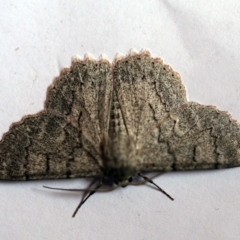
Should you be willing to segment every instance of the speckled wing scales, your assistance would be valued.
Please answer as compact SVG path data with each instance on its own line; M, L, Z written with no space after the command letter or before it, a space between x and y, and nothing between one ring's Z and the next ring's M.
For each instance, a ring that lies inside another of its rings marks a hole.
M223 168L239 166L240 162L240 128L238 123L234 120L231 117L227 112L219 111L216 107L210 106L206 106L191 102L186 105L173 111L170 115L169 122L174 122L174 126L170 144L174 154L174 160L173 169L180 170ZM162 126L163 134L169 132L166 128L168 126Z
M145 147L143 148L144 162L141 170L160 171L185 170L197 170L235 167L240 165L240 127L237 121L233 120L229 114L218 110L212 106L205 106L197 103L191 102L172 110L165 119L159 125L152 134L148 136ZM155 147L153 147L153 143L155 143Z
M184 86L182 84L178 73L174 72L169 66L163 64L162 60L152 58L149 52L145 51L140 54L131 53L125 58L116 60L113 71L114 88L120 107L121 112L127 132L135 137L137 148L142 148L146 134L156 125L158 121L164 117L166 112L167 112L172 108L180 105L186 102L186 95Z
M113 66L106 60L96 61L88 58L84 60L74 59L70 68L63 70L59 76L48 89L45 110L35 115L25 117L18 123L13 124L0 142L0 179L17 180L82 177L102 175L104 163L109 167L128 149L130 157L123 162L118 162L120 167L129 166L137 171L161 171L207 169L233 167L240 165L240 125L231 118L229 114L222 112L211 106L204 106L197 103L187 103L186 92L179 75L169 65L164 65L162 59L152 58L149 52L145 51L140 54L132 52L125 58L116 58ZM108 157L108 165L100 149L104 146L115 153ZM128 142L133 142L133 148L128 146Z
M11 180L45 179L68 178L79 177L96 176L101 172L94 159L83 149L83 145L89 144L87 140L82 136L81 132L69 123L62 117L48 111L44 111L35 115L24 117L22 121L12 125L8 133L5 134L0 144L0 179ZM95 158L97 158L97 153L95 153Z
M161 59L154 59L147 51L140 54L131 53L125 58L117 59L115 63L113 72L114 90L119 103L119 113L122 117L122 122L126 129L118 135L132 135L136 143L136 147L141 159L139 163L141 171L162 171L183 170L208 169L232 167L240 165L240 129L239 125L236 121L232 120L229 114L222 112L211 106L205 106L195 103L187 103L185 89L178 73L174 72L170 66L164 65Z
M18 180L31 179L78 177L96 176L100 174L101 162L99 150L101 138L108 132L109 122L109 115L112 91L112 83L111 66L108 61L104 60L96 61L88 58L84 61L75 58L70 69L63 69L60 75L48 89L45 105L45 111L36 115L26 117L19 123L13 125L8 133L4 135L3 139L0 143L0 179L14 179ZM64 140L54 145L54 136L50 135L58 133L57 137L65 136ZM52 124L52 132L47 132L46 127ZM70 131L68 136L66 135L66 128ZM29 129L37 129L33 131L28 132Z
M150 166L161 159L161 155L155 155L151 159L152 151L157 145L159 148L159 144L155 139L151 137L160 121L166 117L170 110L187 102L185 88L182 83L179 74L173 71L170 66L163 64L162 60L158 58L152 58L148 51L145 51L139 54L132 52L126 58L116 59L113 69L113 80L114 90L119 103L119 111L118 115L122 116L122 123L125 127L125 132L123 129L119 135L126 134L134 137L136 144L137 151L141 152L150 157L150 159L144 159L148 164L143 163L146 171L150 170ZM113 115L117 116L117 112Z
M112 85L111 64L106 60L96 61L88 58L84 60L76 59L73 59L71 68L62 70L61 74L48 89L47 97L44 108L53 110L66 117L71 124L82 131L83 135L90 141L97 150L99 150L99 146L102 136L108 132L110 107L112 91Z

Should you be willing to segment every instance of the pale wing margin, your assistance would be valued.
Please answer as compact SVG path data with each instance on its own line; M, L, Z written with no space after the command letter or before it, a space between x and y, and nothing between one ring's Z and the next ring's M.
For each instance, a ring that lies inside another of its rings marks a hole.
M64 118L50 111L43 111L37 114L24 117L20 122L13 124L0 142L0 179L9 180L53 179L62 178L88 177L100 175L101 171L99 167L96 163L98 160L98 154L91 145L84 137L79 130L74 127Z
M216 107L210 106L206 106L193 102L191 102L173 110L166 116L165 120L161 121L155 130L148 134L145 146L141 149L144 159L141 169L144 171L162 171L185 170L190 170L213 169L221 168L236 167L240 165L240 127L237 121L233 120L228 112L219 111Z

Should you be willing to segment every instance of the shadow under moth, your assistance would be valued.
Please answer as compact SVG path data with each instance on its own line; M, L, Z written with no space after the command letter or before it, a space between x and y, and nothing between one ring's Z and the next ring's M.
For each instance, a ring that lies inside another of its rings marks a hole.
M94 188L85 190L89 193L79 204L73 215L74 216L85 201L103 185L103 179L111 179L115 185L127 186L136 175L151 183L172 200L174 199L166 193L149 178L143 175L144 172L163 172L179 170L216 169L240 166L240 125L227 113L219 110L213 106L206 106L193 102L187 102L185 86L181 83L180 75L169 66L164 64L160 58L153 58L148 51L143 51L139 54L132 51L125 57L117 57L111 65L106 59L96 60L87 57L83 60L73 58L71 68L65 68L48 89L44 110L36 114L26 116L19 122L12 124L8 132L4 134L0 144L0 180L23 180L91 177L99 177L99 182Z

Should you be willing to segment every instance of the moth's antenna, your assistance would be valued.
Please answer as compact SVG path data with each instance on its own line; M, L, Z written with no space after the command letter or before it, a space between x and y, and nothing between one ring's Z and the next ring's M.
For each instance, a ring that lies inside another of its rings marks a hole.
M157 190L159 190L165 195L173 201L174 199L167 193L156 184L149 178L145 176L140 173L138 173L138 175L148 182L152 184L156 187L159 189Z
M75 216L82 205L86 202L89 197L95 193L97 189L101 187L103 184L102 180L96 187L95 189L90 192L84 200L82 199L74 212L72 216L72 217L76 217Z
M71 189L59 188L44 186L42 187L53 190L65 191L74 192L85 192L83 191L89 192L93 191L100 192L106 192L111 191L117 188L118 188L118 186L110 188L106 188L100 189L93 188L77 189Z

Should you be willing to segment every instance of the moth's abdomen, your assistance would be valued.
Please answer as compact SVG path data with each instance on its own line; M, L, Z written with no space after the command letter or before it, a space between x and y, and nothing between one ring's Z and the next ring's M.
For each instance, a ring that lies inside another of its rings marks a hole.
M103 146L103 156L102 154L104 176L111 178L120 182L127 180L138 172L139 168L139 164L138 159L136 153L135 142L132 136L125 135L127 136L119 135L119 138L105 140Z

